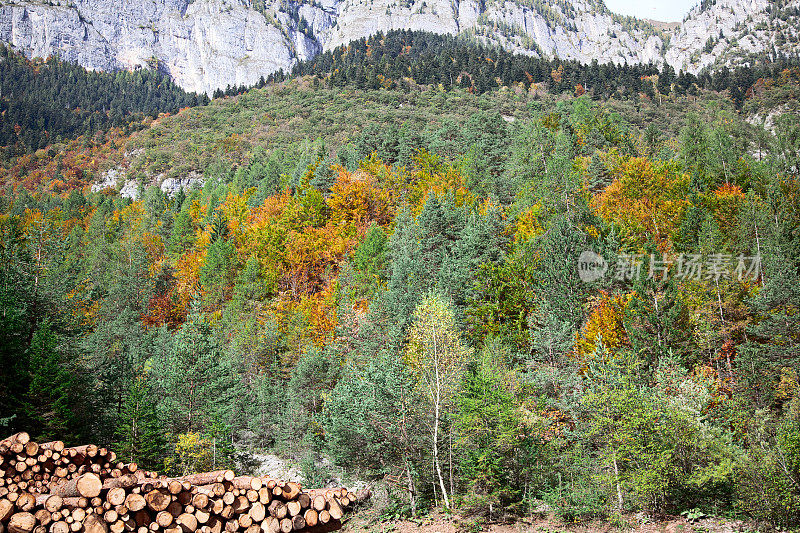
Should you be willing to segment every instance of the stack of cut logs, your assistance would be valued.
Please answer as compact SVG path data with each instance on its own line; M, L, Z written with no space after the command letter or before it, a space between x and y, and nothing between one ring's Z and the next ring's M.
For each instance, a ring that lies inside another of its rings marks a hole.
M262 477L236 476L233 471L227 470L169 478L138 469L136 464L119 462L115 453L105 448L89 445L67 448L61 440L37 445L26 433L18 433L0 442L0 533L53 533L270 533L298 531L323 533L340 529L344 512L354 504L369 497L368 490L357 495L342 488L303 490L300 484Z

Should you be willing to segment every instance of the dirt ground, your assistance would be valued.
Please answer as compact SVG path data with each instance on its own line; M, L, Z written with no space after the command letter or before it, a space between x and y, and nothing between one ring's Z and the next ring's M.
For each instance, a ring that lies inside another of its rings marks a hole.
M712 518L702 519L691 524L681 517L655 522L643 522L636 516L625 517L630 527L623 529L617 529L607 522L596 521L583 524L565 524L553 519L541 519L529 521L519 521L512 524L492 524L479 527L457 516L451 517L440 515L432 515L416 521L406 520L370 523L369 517L356 515L341 530L346 533L475 533L480 531L491 533L665 533L741 533L758 531L755 527L744 522Z

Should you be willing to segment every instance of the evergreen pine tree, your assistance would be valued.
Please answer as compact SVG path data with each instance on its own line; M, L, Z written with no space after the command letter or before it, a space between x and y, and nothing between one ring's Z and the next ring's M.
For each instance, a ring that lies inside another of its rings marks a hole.
M127 461L135 462L144 468L157 468L162 462L166 448L166 441L157 415L156 400L152 392L147 372L143 370L132 382L125 397L117 428L115 433L116 441L115 449L121 458Z
M210 325L201 313L199 302L195 301L186 322L175 336L174 348L154 358L152 365L153 380L157 385L157 393L161 399L159 406L159 414L167 430L173 434L209 431L217 420L228 425L234 412L239 385L233 362L222 350Z
M44 320L37 328L31 341L29 353L30 383L27 398L29 416L38 424L34 435L45 440L52 438L70 439L78 428L75 423L76 418L72 411L79 387L73 373L68 369L59 348L59 341L48 320Z

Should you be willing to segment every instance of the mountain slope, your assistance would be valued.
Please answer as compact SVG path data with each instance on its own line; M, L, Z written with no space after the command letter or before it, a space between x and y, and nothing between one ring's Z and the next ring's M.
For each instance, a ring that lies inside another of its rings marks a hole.
M184 93L168 76L149 70L134 72L89 72L80 66L51 58L45 62L38 60L30 61L0 43L0 161L4 162L15 155L32 152L63 139L72 139L117 127L127 129L143 127L142 121L147 115L155 119L162 113L177 113L181 108L201 105L207 102L207 97Z
M733 66L752 62L760 57L771 59L797 55L800 45L800 0L706 0L691 11L672 37L665 57L666 61L676 69L696 72L703 68L717 66Z
M0 41L7 42L31 57L56 54L92 69L108 70L146 66L155 67L169 74L184 90L209 92L231 85L250 85L279 69L288 70L297 63L356 39L392 29L424 30L442 34L461 35L524 54L589 62L631 64L667 62L676 68L696 72L707 65L738 62L752 55L772 52L765 43L774 43L785 54L797 50L797 11L800 0L773 3L766 0L726 0L702 2L677 29L657 28L651 23L612 14L601 0L355 0L315 0L307 3L294 0L121 0L53 0L46 3L24 0L1 0L0 5Z

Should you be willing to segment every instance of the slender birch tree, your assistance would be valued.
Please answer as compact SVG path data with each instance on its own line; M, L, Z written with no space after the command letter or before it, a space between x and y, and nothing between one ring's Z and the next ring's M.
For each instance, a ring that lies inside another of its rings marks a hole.
M460 332L456 323L452 306L433 293L423 298L416 308L409 332L405 356L406 363L410 366L416 378L418 387L428 402L429 413L428 417L433 465L437 483L441 491L444 505L450 509L450 500L442 472L441 453L443 426L449 423L449 416L454 408L454 400L465 365L471 354L471 350L462 343Z

